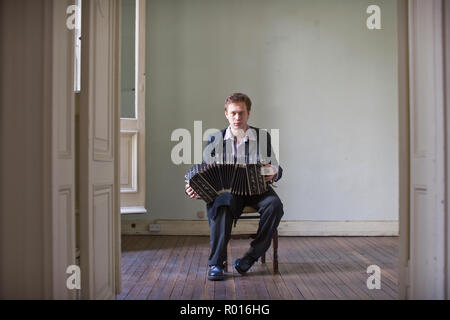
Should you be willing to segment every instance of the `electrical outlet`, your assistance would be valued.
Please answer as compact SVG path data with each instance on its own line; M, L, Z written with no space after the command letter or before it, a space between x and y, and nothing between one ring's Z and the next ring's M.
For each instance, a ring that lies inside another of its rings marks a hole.
M203 219L205 216L205 212L203 211L198 211L197 214L198 218Z
M149 224L149 231L152 232L160 232L161 230L161 225L159 224Z

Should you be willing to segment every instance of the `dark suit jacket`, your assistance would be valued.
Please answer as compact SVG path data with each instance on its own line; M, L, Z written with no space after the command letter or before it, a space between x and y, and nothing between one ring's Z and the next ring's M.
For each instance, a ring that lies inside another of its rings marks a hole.
M254 127L248 126L256 131L257 141L257 150L259 150L260 136L260 132L262 134L267 133L267 159L264 154L261 158L258 153L258 161L265 163L270 163L273 165L278 166L278 173L274 181L278 181L282 177L283 169L279 166L276 158L273 152L270 135L267 131ZM217 212L219 207L224 206L232 206L233 197L231 193L222 193L211 203L207 205L207 214L209 219L215 219ZM223 145L223 154L222 156L225 161L226 152L233 152L226 149L226 143L224 139L225 134L227 128L220 131ZM207 146L214 142L220 135L216 134L209 137L205 147L205 151L208 152ZM249 142L247 142L245 148L245 159L246 163L249 163ZM216 156L214 148L211 153L212 158ZM236 220L239 216L241 214L236 212L237 216L233 216ZM216 155L219 157L221 155Z

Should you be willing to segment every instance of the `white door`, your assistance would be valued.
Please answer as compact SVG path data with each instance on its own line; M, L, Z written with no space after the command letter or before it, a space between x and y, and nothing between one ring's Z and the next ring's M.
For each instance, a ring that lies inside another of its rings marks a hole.
M118 169L119 104L120 36L120 0L85 0L82 4L81 86L80 103L80 254L81 276L81 299L114 299L116 294L120 289L120 227Z
M74 33L66 27L66 9L72 3L68 0L47 1L0 1L0 36L0 56L1 74L0 87L0 126L2 130L0 141L2 156L0 168L0 232L1 236L0 261L0 299L75 299L77 290L69 290L66 285L68 266L75 264L75 228L74 205L75 193L74 170L75 155L74 138L74 108L73 67Z
M74 31L61 27L66 25L66 10L74 1L67 0L63 1L52 1L53 11L53 27L52 58L52 109L51 126L53 131L52 135L52 204L53 208L52 221L53 247L54 257L52 264L54 283L54 299L76 299L76 290L69 290L66 285L67 276L66 271L68 267L75 264L75 202L74 164L75 158L74 135L74 103L75 99L74 88Z
M410 78L411 174L410 259L410 278L409 299L443 299L445 287L445 208L444 127L443 38L443 25L442 16L443 4L442 0L410 0L409 4Z

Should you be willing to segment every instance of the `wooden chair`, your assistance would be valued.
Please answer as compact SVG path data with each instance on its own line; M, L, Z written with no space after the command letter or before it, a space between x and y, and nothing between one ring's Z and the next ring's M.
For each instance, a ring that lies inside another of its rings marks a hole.
M279 272L278 269L278 232L276 229L272 237L273 253L273 273L276 274ZM242 214L239 219L252 220L250 219L256 220L254 219L260 220L260 214L253 208L249 206L245 206L243 210ZM252 238L252 239L256 238L256 233L249 233L245 234L231 234L231 239L245 239ZM261 261L264 265L266 262L266 254L265 252L261 258ZM225 271L228 271L228 266L226 261L225 264Z

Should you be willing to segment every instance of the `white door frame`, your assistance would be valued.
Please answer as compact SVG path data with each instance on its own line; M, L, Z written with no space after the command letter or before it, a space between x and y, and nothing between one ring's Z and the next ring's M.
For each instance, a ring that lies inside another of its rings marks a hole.
M443 34L444 30L443 15L443 0L409 0L408 7L409 27L409 68L410 142L411 166L410 171L409 250L409 272L405 275L400 264L400 279L407 277L406 292L403 284L399 291L409 299L444 299L446 295L446 284L449 280L445 264L447 260L446 225L446 203L448 199L446 195L445 131L444 66L444 47ZM401 249L406 248L407 241L404 234L401 239ZM407 220L405 216L400 223L406 231ZM399 263L404 264L404 260Z
M408 0L397 0L397 22L398 44L398 90L399 148L398 168L399 170L399 235L398 266L398 274L399 288L398 295L399 299L407 299L408 282L409 244L409 227L410 221L409 217L410 207L410 129L409 100L409 59L408 36Z
M444 89L445 97L445 127L446 131L445 134L446 138L445 145L446 151L444 157L445 169L446 173L445 180L446 178L445 187L446 188L445 217L446 221L445 226L445 237L446 247L445 270L446 274L445 289L445 298L446 300L450 299L450 221L450 210L449 205L450 193L450 189L448 184L450 180L449 164L450 158L450 150L449 146L450 140L450 1L446 0L444 2L444 29L445 27L444 36L444 66L445 68L444 73L445 91Z

